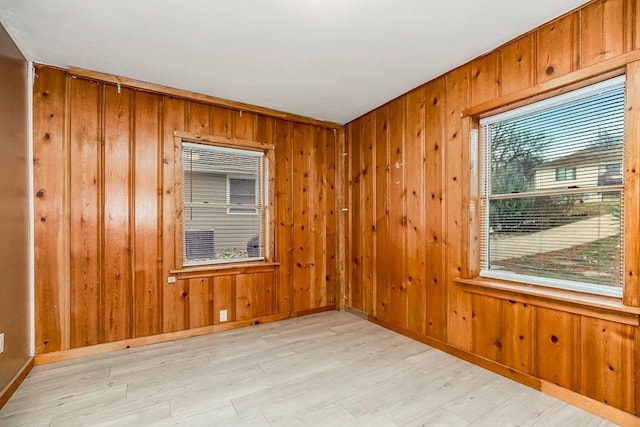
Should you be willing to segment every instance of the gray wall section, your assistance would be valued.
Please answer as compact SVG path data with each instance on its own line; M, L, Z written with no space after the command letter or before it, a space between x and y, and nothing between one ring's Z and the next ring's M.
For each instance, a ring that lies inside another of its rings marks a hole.
M185 207L184 216L185 230L207 230L213 228L214 232L214 244L216 253L227 250L231 250L239 248L246 248L247 244L258 232L259 218L257 214L237 213L228 213L226 208L203 207L190 209ZM185 174L183 187L185 192L185 200L189 199L189 187L193 184L194 192L201 197L194 197L192 201L201 203L206 201L211 204L226 204L227 181L226 174L219 174L195 172L190 174Z
M0 354L0 390L4 390L21 368L28 361L30 354L30 326L28 255L29 251L28 166L28 123L27 70L28 64L4 28L0 24L0 201L0 281L0 333L5 333L4 353Z

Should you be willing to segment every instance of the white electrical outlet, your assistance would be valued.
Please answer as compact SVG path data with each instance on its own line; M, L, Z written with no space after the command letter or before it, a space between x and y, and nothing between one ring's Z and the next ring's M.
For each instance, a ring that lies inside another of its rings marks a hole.
M4 333L0 334L0 353L3 353L4 351Z
M227 320L227 310L220 310L219 315L219 321L222 322L226 322Z
M174 276L168 276L167 281L168 284L171 284L176 283L176 277Z

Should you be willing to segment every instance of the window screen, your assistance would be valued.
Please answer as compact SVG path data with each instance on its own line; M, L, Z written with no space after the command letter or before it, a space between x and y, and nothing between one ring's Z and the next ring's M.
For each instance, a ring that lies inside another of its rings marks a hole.
M623 76L553 98L481 120L483 177L481 193L481 275L614 296L621 296L623 276L623 219L624 85Z
M266 207L264 180L266 165L266 159L262 152L226 148L184 142L183 147L183 195L184 265L194 265L264 259L265 255L265 223Z

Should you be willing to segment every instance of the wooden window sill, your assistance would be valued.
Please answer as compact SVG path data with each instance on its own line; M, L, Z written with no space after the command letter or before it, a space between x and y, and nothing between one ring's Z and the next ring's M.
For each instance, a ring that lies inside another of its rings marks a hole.
M256 262L234 263L227 264L209 265L187 267L175 270L170 270L170 274L175 276L180 279L200 278L227 275L250 274L269 272L273 272L280 263L274 262L267 262L260 261Z
M586 294L564 290L487 278L478 277L473 279L455 278L454 282L462 287L466 292L474 294L481 295L543 307L617 322L636 326L640 325L640 308L623 305L621 300L617 298Z

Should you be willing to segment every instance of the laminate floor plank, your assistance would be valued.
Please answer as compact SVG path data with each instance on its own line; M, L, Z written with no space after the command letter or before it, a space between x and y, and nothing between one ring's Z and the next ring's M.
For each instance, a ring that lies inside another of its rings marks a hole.
M457 426L531 425L540 426L581 426L602 427L612 425L603 419L498 375L345 312L326 312L304 317L76 359L35 367L0 413L0 426L158 425L215 426L415 426L424 425Z

